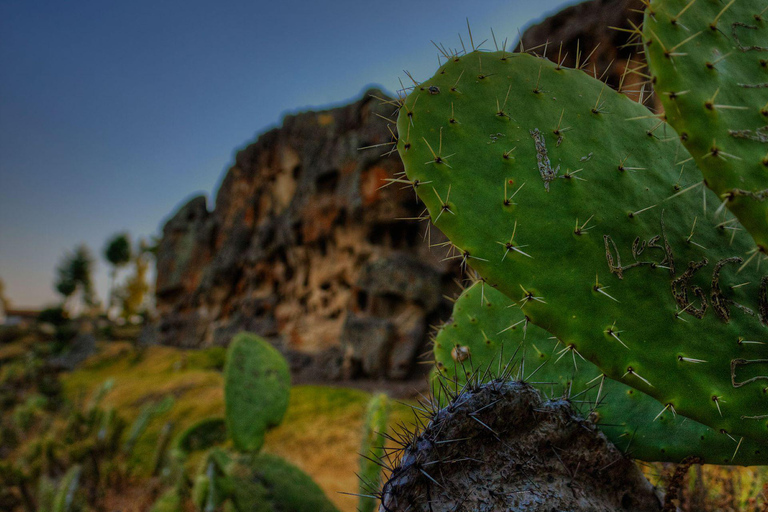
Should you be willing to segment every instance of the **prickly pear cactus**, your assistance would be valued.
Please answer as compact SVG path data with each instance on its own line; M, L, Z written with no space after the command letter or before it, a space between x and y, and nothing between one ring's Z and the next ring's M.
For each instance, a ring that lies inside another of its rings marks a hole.
M279 352L267 342L255 335L248 333L240 333L233 340L228 350L224 372L225 384L224 390L227 427L235 447L239 450L252 452L260 449L264 441L264 435L268 429L280 423L287 409L290 389L290 373L286 362Z
M713 221L719 200L702 186L695 168L675 165L685 153L674 131L643 107L584 73L525 54L473 52L463 56L450 55L434 77L416 86L404 100L398 118L398 148L408 179L426 205L433 223L452 240L446 257L471 266L521 307L527 321L548 330L577 355L596 363L604 374L650 395L684 415L736 437L749 436L758 441L768 438L768 379L765 344L768 340L768 282L757 270L754 242L734 220Z
M228 502L230 508L239 512L275 512L284 511L307 512L336 512L336 509L313 480L300 470L277 456L266 454L228 454L218 449L213 449L206 457L197 477L193 491L194 501L200 510L214 510Z
M381 479L381 466L379 462L383 457L390 409L389 399L386 394L381 393L372 397L368 405L365 419L362 444L360 454L360 501L358 507L359 512L373 512L376 508L379 499L372 497L379 492Z
M593 419L609 439L620 449L640 460L678 463L690 456L699 457L703 463L754 465L765 464L768 459L768 444L736 439L682 416L645 394L614 380L604 377L595 365L582 359L545 331L530 324L524 333L521 324L510 330L508 326L524 319L524 315L514 305L513 301L497 290L479 281L464 291L454 305L452 321L441 328L434 340L434 356L440 376L447 379L447 386L463 387L468 378L490 381L506 373L525 379L545 394L553 398L563 395L573 397L572 403L584 416Z
M192 425L179 434L174 441L174 448L185 454L195 451L207 449L211 448L215 445L224 443L227 438L226 422L224 418L213 417L203 419Z
M693 157L687 168L699 165L706 183L752 235L764 254L768 249L768 115L768 27L765 1L743 0L724 2L709 0L653 0L647 9L643 29L646 53L656 92L665 108L667 120L678 132L683 143ZM690 160L687 155L681 154L679 161Z

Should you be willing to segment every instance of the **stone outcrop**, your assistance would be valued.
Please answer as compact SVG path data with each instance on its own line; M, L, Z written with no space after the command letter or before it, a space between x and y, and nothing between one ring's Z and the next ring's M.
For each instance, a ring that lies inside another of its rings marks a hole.
M662 511L662 501L637 465L626 457L590 422L579 417L566 399L544 401L534 388L524 383L504 380L465 389L445 408L423 415L424 430L409 438L403 437L399 458L383 488L380 512L420 512L457 510L499 512L602 511Z
M295 367L319 378L367 376L401 379L414 373L417 355L427 350L428 326L448 318L450 312L443 295L454 295L458 266L442 261L443 249L430 250L422 239L426 225L410 219L420 216L423 209L408 186L396 183L382 190L385 179L399 176L403 169L397 156L380 157L390 146L361 151L362 147L387 143L393 138L383 117L394 117L394 107L370 96L384 97L380 91L369 91L354 103L330 110L287 116L281 126L260 136L257 141L238 153L211 206L203 195L190 200L167 221L157 255L157 306L160 322L145 333L161 343L189 347L224 344L239 330L250 330L275 341ZM640 23L639 0L594 0L567 8L528 29L522 36L523 46L542 54L555 61L559 54L567 66L575 66L577 47L581 64L597 45L585 69L600 76L605 70L608 83L617 87L629 56L641 66L637 46L626 46L628 33L605 28L611 26L627 28ZM631 96L651 89L638 74L627 74L622 89ZM444 240L434 228L431 233L433 245Z
M397 155L383 156L392 146L363 150L359 148L390 142L392 136L383 117L392 116L394 107L371 96L384 97L380 91L368 91L355 103L330 110L287 116L281 127L261 135L256 142L241 150L225 177L210 210L204 196L192 198L167 221L157 253L157 338L161 343L189 347L226 344L237 331L248 330L276 341L297 369L305 368L327 378L363 376L405 378L412 374L417 356L426 350L428 326L450 315L443 294L453 294L458 270L422 240L426 224L400 218L417 218L423 208L416 202L413 190L402 184L380 188L403 171ZM442 241L434 229L431 242Z

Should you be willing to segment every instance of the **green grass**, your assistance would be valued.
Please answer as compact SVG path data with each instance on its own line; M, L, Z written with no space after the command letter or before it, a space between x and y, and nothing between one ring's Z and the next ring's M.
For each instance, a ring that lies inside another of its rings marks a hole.
M126 342L99 345L99 353L77 370L63 376L64 393L71 400L85 404L105 380L112 379L115 384L102 402L102 407L115 407L121 416L130 422L137 416L144 405L171 395L175 402L170 411L153 419L135 446L131 459L133 472L138 477L148 477L160 430L167 421L173 422L177 434L206 416L224 416L223 381L219 368L223 362L223 349L182 350L170 347L149 347L138 353ZM283 457L309 474L342 511L356 511L357 499L339 492L357 492L358 482L356 477L365 411L371 394L348 388L325 386L294 386L291 390L289 407L282 424L267 434L264 451ZM412 414L407 406L394 402L390 424L411 423ZM189 467L195 467L200 455L189 460Z

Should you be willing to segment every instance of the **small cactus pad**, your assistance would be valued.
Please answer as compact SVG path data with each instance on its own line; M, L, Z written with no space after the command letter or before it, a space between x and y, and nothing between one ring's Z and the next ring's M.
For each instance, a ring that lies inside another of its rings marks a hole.
M653 0L647 10L643 28L643 37L655 90L665 109L668 122L673 126L703 174L705 183L739 219L741 223L752 235L763 252L768 251L768 52L768 24L765 1L752 0L724 1L706 0ZM681 153L679 160L683 161L689 158ZM689 162L686 167L693 168L694 162Z
M379 462L385 455L386 434L388 423L390 408L389 400L386 394L381 393L372 397L368 404L364 426L363 437L360 454L360 501L358 507L359 512L372 512L376 509L378 500L371 497L380 490L381 473L382 469Z
M674 165L685 152L672 129L660 122L645 108L586 74L530 55L495 52L476 52L450 57L433 78L415 87L402 103L398 119L398 148L408 179L426 205L433 223L452 240L445 257L472 266L487 282L518 302L527 321L545 329L599 367L604 374L646 393L688 417L736 436L768 440L768 329L768 282L758 271L760 257L750 236L732 219L717 223L712 219L720 201L702 185L697 170Z
M179 434L174 441L174 448L186 454L195 451L209 449L218 444L224 443L227 438L227 433L226 422L224 418L214 417L210 417L199 421L189 427Z
M468 378L482 377L481 381L492 381L506 372L524 379L552 399L564 394L573 398L572 405L586 417L591 418L617 447L639 460L679 463L688 456L697 456L703 463L753 465L765 464L768 459L768 444L762 444L746 439L736 439L682 416L649 396L619 382L604 377L598 369L538 327L529 325L525 333L521 324L511 330L506 327L524 319L523 313L514 306L514 302L496 289L479 282L466 289L455 302L452 321L442 327L434 339L434 356L440 376L447 377L448 386L463 387Z
M255 335L248 333L239 333L233 340L228 350L224 371L225 381L224 389L227 426L234 445L240 451L256 451L261 448L266 431L281 422L288 405L290 386L290 374L286 361L278 351L267 342Z
M239 512L279 512L284 511L307 512L337 512L320 487L304 472L277 456L266 454L232 454L214 449L206 457L195 480L193 499L200 509L213 510L227 502L231 503L230 508Z

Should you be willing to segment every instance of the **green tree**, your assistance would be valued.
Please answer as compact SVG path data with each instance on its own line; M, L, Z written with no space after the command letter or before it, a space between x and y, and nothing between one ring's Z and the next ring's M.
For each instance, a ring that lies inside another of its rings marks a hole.
M114 300L114 292L116 276L119 269L130 263L132 256L132 251L130 239L128 233L119 233L112 236L107 242L103 252L105 259L109 262L112 267L110 274L109 296L107 306L108 311L113 304Z
M2 279L0 279L0 323L4 323L6 311L10 308L10 302L5 295L5 285Z
M134 273L128 277L123 287L118 293L122 303L123 315L127 318L141 313L150 287L147 281L147 275L149 268L149 262L147 256L142 252L138 252L134 258Z
M90 249L84 245L80 245L72 252L66 254L57 268L57 279L54 286L56 290L64 296L65 302L70 300L75 296L77 292L81 293L83 304L88 307L92 307L96 305L96 300L91 276L94 262Z

